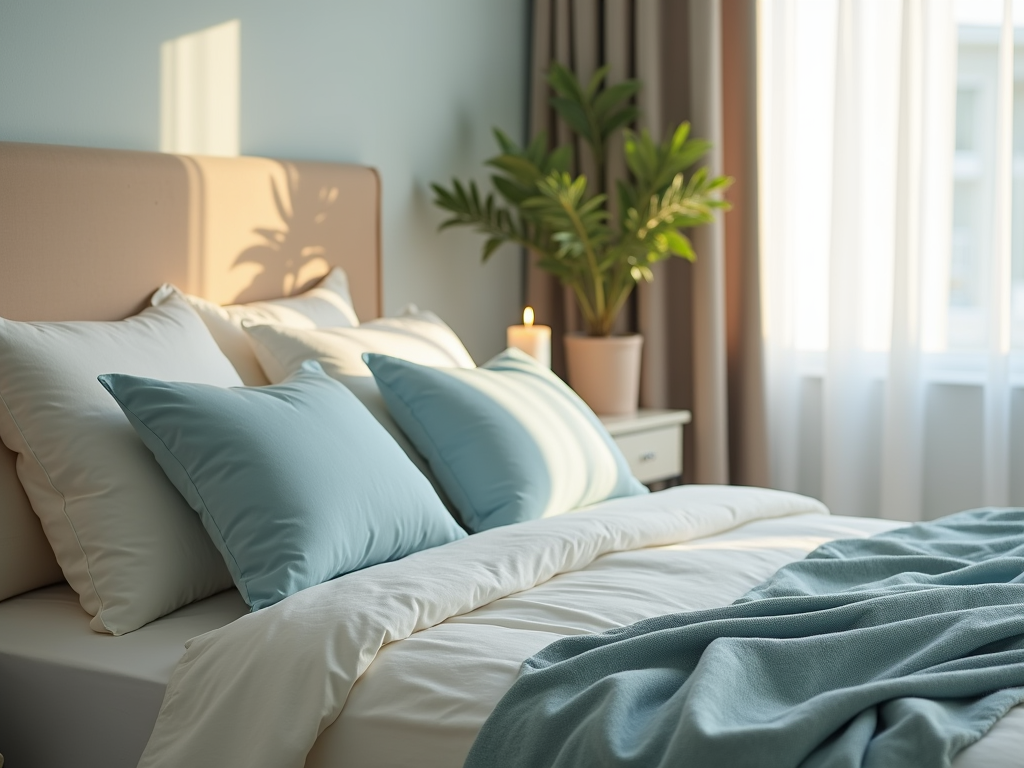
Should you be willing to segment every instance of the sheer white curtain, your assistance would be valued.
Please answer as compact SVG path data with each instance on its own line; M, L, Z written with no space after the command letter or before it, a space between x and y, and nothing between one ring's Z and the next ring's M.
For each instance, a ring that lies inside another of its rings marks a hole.
M1014 12L1024 20L1024 2L933 0L761 0L759 42L762 282L773 484L818 495L836 513L918 520L943 513L944 482L956 475L960 504L1009 504L1012 496L1011 407L1016 358L1024 336L1013 324L1024 325L1024 295L1024 267L1014 271L1013 190L1016 164L1024 177L1024 156L1015 157L1013 118L1016 68L1024 83L1024 59L1014 68ZM978 395L978 408L954 406L974 401L949 387L965 387ZM957 413L943 415L943 397ZM971 422L951 432L948 422Z

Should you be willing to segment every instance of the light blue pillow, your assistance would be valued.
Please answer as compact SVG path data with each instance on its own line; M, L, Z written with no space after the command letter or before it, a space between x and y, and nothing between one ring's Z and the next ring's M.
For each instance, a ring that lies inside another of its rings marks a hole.
M376 353L363 356L394 419L426 459L469 530L476 531L552 515L611 498L647 493L647 488L634 478L618 447L589 407L554 374L517 349L509 349L477 369L430 368Z
M119 374L104 374L98 379L115 399L173 484L200 516L208 534L221 553L242 596L254 611L269 606L296 592L355 570L465 537L424 476L360 402L344 386L326 375L317 362L307 362L293 375L277 386L223 388L209 385L167 382Z

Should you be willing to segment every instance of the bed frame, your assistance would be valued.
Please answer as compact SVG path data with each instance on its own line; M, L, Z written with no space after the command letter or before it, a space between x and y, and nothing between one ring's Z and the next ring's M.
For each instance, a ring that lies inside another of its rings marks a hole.
M346 270L358 316L368 320L382 312L380 182L375 169L352 165L288 161L251 157L222 158L0 142L0 317L15 320L116 320L138 312L161 283L172 282L184 290L222 304L268 299L297 293L313 284L334 265ZM62 578L15 473L15 455L0 444L0 583L10 585L1 598Z

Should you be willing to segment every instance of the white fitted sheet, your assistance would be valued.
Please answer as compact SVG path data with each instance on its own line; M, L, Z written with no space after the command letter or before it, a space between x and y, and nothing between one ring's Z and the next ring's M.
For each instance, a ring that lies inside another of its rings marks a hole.
M5 757L5 768L134 768L152 730L167 683L188 639L229 623L249 610L234 588L180 609L138 630L119 637L94 632L76 594L65 584L44 588L0 602L0 751Z

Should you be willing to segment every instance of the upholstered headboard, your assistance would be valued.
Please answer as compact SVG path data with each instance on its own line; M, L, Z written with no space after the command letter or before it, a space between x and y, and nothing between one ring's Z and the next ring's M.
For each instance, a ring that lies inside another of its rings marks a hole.
M167 282L221 304L275 298L304 290L336 265L346 270L357 314L365 320L381 315L380 182L372 168L328 163L294 162L252 157L218 158L0 142L0 317L17 320L117 320L139 311L160 284ZM54 561L38 562L49 550L32 516L7 514L30 509L15 473L15 455L0 445L0 525L36 526L31 531L0 530L0 543L33 539L37 545L0 553L0 584L35 586L47 574L61 578Z

